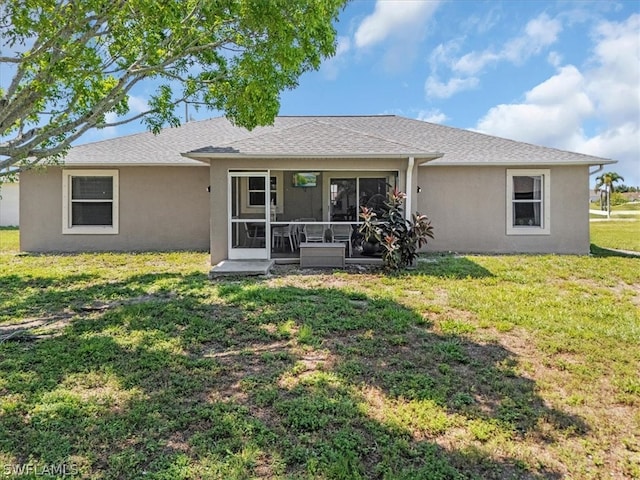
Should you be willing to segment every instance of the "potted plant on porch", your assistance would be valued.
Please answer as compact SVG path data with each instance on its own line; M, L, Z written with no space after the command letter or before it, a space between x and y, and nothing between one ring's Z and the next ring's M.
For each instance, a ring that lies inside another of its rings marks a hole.
M362 254L368 256L374 255L381 252L380 240L381 238L381 230L379 225L377 213L371 207L362 206L361 209L360 217L363 221L358 230L362 237Z
M415 213L408 220L404 217L402 207L406 194L396 189L389 193L389 199L386 204L388 208L383 211L380 217L370 208L362 207L360 217L363 222L359 230L363 236L365 243L376 243L382 247L382 258L385 268L389 270L397 270L413 265L417 257L418 249L427 244L428 238L434 238L433 227L426 215Z

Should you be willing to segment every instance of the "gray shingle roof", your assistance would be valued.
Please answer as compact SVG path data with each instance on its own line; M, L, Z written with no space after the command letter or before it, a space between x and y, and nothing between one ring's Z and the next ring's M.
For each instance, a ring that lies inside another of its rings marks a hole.
M395 116L302 116L298 117L276 117L273 126L259 127L251 131L233 125L223 117L188 123L176 128L163 129L158 136L148 132L77 146L71 149L65 161L69 165L202 165L202 162L186 158L181 153L193 158L240 157L248 156L269 157L277 156L320 157L412 156L431 160L439 152L443 157L430 161L428 165L508 165L593 164L614 163L607 159L514 141L466 130Z
M212 154L217 157L228 157L229 155L270 157L275 156L302 157L405 156L409 155L433 158L435 151L407 143L401 138L386 138L376 133L376 121L371 121L361 129L354 129L340 122L347 117L280 117L289 120L284 122L277 120L273 127L258 132L254 135L220 145L201 148L193 152L205 156ZM387 117L367 117L381 121ZM295 118L299 119L297 123L290 122Z

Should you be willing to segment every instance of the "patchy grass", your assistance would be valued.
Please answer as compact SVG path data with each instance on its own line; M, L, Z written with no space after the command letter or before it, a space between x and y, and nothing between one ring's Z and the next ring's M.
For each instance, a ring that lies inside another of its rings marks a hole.
M19 232L17 228L13 227L0 227L0 252L17 252L19 249Z
M626 203L619 205L612 206L612 211L614 210L631 211L639 211L640 209L640 202L628 202L630 203Z
M0 472L21 465L71 465L85 478L340 478L441 479L632 478L640 476L640 291L638 258L615 256L505 256L427 257L409 274L302 271L283 266L269 279L207 281L207 255L192 253L63 255L18 255L0 251L0 435ZM27 322L28 331L15 330L20 322Z
M607 220L595 221L590 222L591 243L600 248L609 249L616 249L640 252L640 219L620 220L611 219Z

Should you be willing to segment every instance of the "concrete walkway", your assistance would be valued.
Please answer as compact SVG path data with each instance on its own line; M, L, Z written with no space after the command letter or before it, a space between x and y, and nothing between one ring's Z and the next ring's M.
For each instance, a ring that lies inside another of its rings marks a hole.
M612 210L611 214L611 218L612 217L620 215L636 215L640 216L640 210ZM588 213L595 215L606 216L607 212L606 211L590 209Z
M209 278L213 279L214 278L228 276L241 276L268 275L274 264L274 260L223 260L212 268L209 274Z

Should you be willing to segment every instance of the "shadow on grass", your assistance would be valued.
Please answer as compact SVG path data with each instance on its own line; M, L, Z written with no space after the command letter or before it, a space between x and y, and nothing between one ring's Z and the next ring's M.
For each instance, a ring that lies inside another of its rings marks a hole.
M146 478L271 478L276 476L338 478L560 478L561 473L536 461L534 465L481 449L482 442L501 435L506 443L533 436L578 435L587 430L582 420L545 406L533 382L514 373L515 355L497 344L479 344L459 336L435 334L417 313L391 300L326 288L269 287L259 281L209 284L197 276L187 276L174 286L181 293L169 302L154 300L119 306L77 319L58 337L31 343L10 342L0 345L2 413L0 417L0 461L52 464L72 460L83 473L113 478L134 478L146 471ZM470 424L475 425L464 449L445 449L434 440ZM166 276L144 275L134 283L148 286ZM114 291L121 295L138 295L138 289L118 285ZM83 300L102 298L98 284Z
M590 252L593 256L600 257L611 257L634 258L640 258L640 252L631 252L604 248L592 243L590 246Z
M131 276L125 280L114 282L99 281L99 274L84 274L66 275L62 277L34 277L19 275L11 275L0 277L1 288L0 293L0 321L32 316L55 315L65 311L79 312L91 306L133 298L145 295L151 285L167 280L179 278L183 283L206 282L206 276L198 274L183 276L176 274L151 274Z
M467 278L482 278L493 277L493 275L489 270L466 257L449 255L428 255L421 258L416 269L406 271L408 274L434 276L440 278L464 279Z

